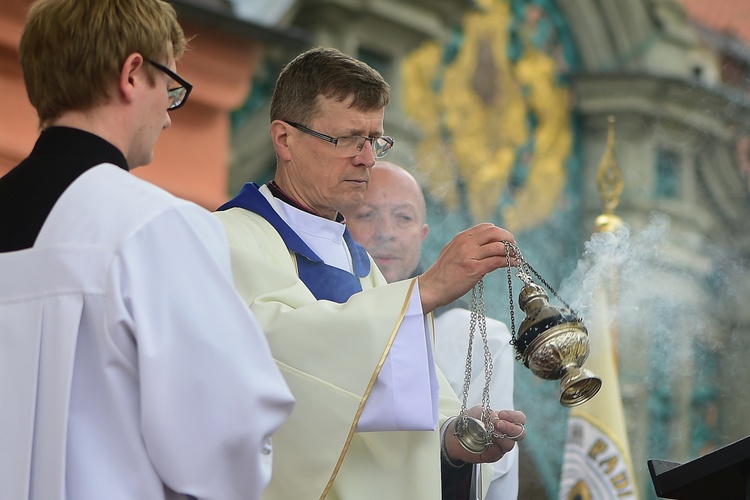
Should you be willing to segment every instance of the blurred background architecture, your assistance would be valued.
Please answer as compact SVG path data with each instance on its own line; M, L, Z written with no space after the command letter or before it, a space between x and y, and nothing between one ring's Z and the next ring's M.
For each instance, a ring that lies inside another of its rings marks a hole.
M188 37L194 37L190 48L180 62L179 72L196 87L191 97L192 106L183 108L179 116L175 116L169 132L163 135L157 146L154 163L147 168L135 170L136 174L158 184L177 195L191 199L207 207L216 207L226 199L231 130L230 113L246 101L255 74L267 51L281 50L300 51L309 46L310 40L293 28L274 27L238 18L224 2L183 0L173 2ZM31 0L7 0L0 5L0 143L0 176L28 154L38 135L36 114L27 99L18 58L18 46L25 16Z
M655 498L645 462L649 457L684 462L750 434L750 364L750 311L743 303L750 294L750 224L748 196L750 157L750 4L744 0L230 0L174 0L187 32L196 37L177 70L196 86L190 105L174 114L173 123L157 147L155 163L135 173L212 210L248 181L263 182L271 177L275 159L268 135L269 97L279 69L299 52L316 45L334 46L371 64L392 84L393 101L386 113L386 130L398 143L388 158L412 169L428 193L430 231L423 262L429 264L454 233L486 219L513 231L527 260L554 287L566 291L565 301L586 303L574 278L602 207L596 181L597 167L605 151L609 115L616 118L614 153L625 183L617 213L629 227L617 306L618 370L638 498ZM555 383L538 380L520 363L516 370L516 405L528 415L528 437L521 445L521 496L525 500L558 499L568 411L557 403ZM26 98L16 52L28 0L7 0L0 5L0 176L25 156L37 137L36 117ZM505 273L486 278L486 304L491 315L509 323L509 299Z

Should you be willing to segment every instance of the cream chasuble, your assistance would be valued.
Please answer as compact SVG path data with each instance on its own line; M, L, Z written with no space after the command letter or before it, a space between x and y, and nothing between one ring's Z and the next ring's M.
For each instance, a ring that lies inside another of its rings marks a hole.
M369 255L370 273L358 279L363 292L353 294L345 303L317 299L297 274L303 258L290 251L277 230L262 216L241 208L229 208L217 214L227 230L233 257L233 271L237 288L252 309L266 334L273 354L297 400L292 416L274 435L274 466L272 480L263 497L267 500L307 499L378 500L386 499L437 500L441 497L439 433L435 430L409 431L357 432L365 406L407 314L416 279L387 284ZM439 385L439 425L460 411L460 402L439 370L435 372Z
M416 284L408 298L408 303L402 322L370 392L356 428L357 432L404 430L433 430L437 423L437 406L438 391L432 345L427 319L422 312L418 288ZM365 251L345 234L345 225L339 222L318 217L288 204L274 197L266 185L258 190L290 229L327 265L347 273L347 277L354 278L355 274L363 277L370 273L371 263ZM313 283L320 287L320 282L328 280L328 273L314 273L309 277L297 272L308 287ZM315 294L319 300L330 292L322 292ZM358 266L352 251L362 260ZM337 297L336 302L345 302L344 295Z

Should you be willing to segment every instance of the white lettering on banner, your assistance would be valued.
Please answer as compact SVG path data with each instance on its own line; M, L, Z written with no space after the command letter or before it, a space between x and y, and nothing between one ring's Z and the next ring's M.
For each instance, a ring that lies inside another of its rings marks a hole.
M619 448L615 442L592 422L580 416L570 416L560 491L560 500L584 500L588 499L609 500L624 498L635 498L631 474Z

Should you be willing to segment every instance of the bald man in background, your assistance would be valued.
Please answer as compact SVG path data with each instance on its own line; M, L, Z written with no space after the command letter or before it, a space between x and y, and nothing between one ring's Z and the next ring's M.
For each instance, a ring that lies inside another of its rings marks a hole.
M363 203L358 208L345 213L347 227L355 241L364 247L373 258L389 283L410 278L420 274L419 264L422 244L428 233L424 195L416 179L402 167L389 162L378 161L372 169L370 179ZM460 399L462 399L470 319L470 312L457 302L435 312L435 361ZM492 352L493 370L490 392L492 407L513 409L513 382L514 352L510 344L511 336L505 324L487 317L486 321L489 345ZM486 500L503 500L516 499L518 495L518 445L493 464L494 472ZM473 352L473 370L468 398L468 406L480 403L485 380L483 368L483 346L476 331Z

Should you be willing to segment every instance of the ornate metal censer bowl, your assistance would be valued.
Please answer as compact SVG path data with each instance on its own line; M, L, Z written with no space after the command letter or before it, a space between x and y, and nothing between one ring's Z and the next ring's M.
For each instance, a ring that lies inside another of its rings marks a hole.
M570 407L579 405L591 399L599 390L602 384L601 379L582 366L589 354L589 342L588 333L581 318L562 300L552 288L524 259L518 247L514 243L506 242L506 253L509 259L508 274L512 342L516 351L516 359L523 362L535 375L548 380L560 379L559 400L562 405ZM522 322L516 336L510 263L511 256L516 260L518 268L517 277L525 283L518 296L519 307L526 313L526 317ZM532 281L531 272L540 280L565 307L561 308L550 305L548 296L543 288Z
M559 398L561 404L570 407L579 405L591 399L599 390L602 384L601 380L589 370L581 367L589 355L589 342L588 333L581 319L570 308L558 308L550 305L545 290L535 283L529 282L523 286L518 299L519 305L527 316L521 323L515 345L517 356L535 375L543 379L552 380L560 379Z

